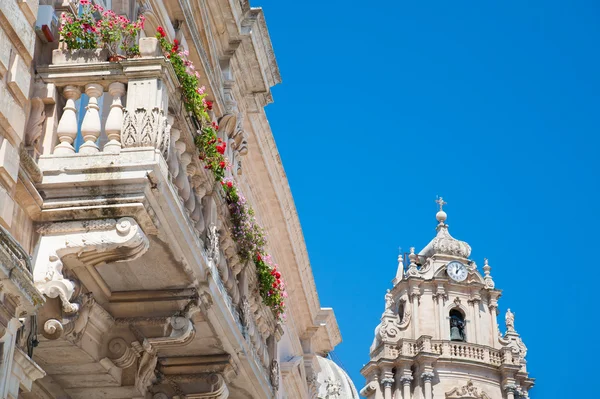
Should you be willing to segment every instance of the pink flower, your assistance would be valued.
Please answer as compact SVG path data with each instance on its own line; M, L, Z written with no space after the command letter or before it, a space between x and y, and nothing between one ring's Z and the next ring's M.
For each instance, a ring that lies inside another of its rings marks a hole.
M80 0L79 3L81 6L90 5L90 0Z

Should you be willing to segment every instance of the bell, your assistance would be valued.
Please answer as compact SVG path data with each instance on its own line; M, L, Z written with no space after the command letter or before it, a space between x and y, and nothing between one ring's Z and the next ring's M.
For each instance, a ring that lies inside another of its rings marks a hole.
M463 341L462 333L461 332L458 326L453 326L452 328L451 326L450 336L450 340L453 341Z

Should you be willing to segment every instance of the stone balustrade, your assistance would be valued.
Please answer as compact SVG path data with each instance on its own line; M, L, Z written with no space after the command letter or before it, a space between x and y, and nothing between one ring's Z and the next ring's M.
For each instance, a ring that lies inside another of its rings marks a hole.
M397 351L392 351L394 355L401 355L409 357L413 357L422 352L437 355L439 359L457 359L478 362L498 366L504 364L515 365L519 365L519 359L511 353L511 348L497 349L486 346L455 341L433 340L428 337L423 337L418 340L403 339L399 342Z

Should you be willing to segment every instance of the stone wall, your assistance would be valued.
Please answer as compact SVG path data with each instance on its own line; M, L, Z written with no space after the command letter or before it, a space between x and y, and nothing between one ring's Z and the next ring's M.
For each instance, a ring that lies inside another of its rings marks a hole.
M29 101L32 78L32 63L36 38L34 28L38 5L38 1L30 0L2 0L0 4L0 223L11 230L16 210L15 194L19 170L19 148L24 141L27 119L30 105Z

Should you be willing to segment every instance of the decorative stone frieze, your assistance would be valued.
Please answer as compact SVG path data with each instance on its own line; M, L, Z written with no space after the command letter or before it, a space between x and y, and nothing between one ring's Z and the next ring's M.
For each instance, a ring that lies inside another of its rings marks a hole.
M125 108L123 119L123 126L121 134L121 142L124 148L141 147L153 147L160 151L166 161L169 155L170 128L163 110L156 107L151 109L143 108L138 108L131 112Z

